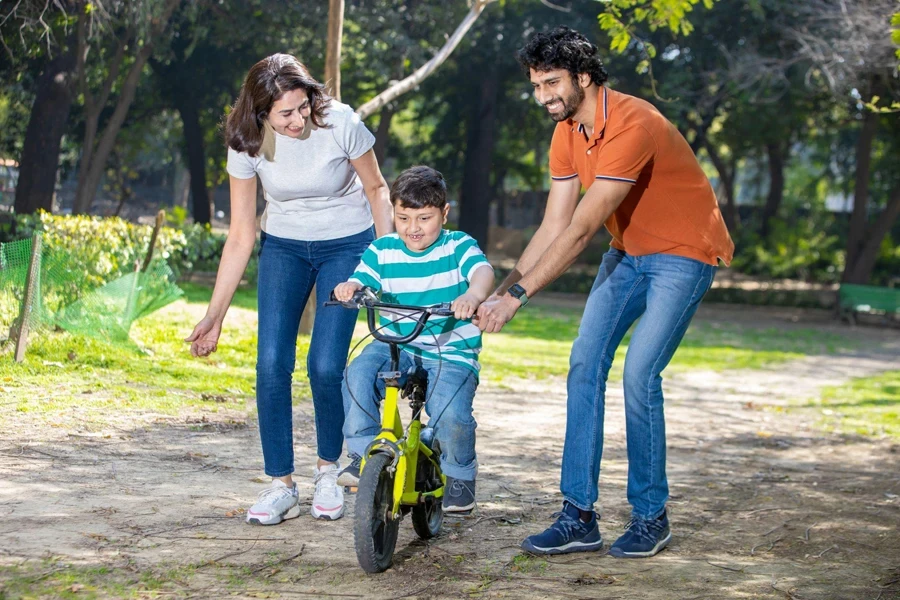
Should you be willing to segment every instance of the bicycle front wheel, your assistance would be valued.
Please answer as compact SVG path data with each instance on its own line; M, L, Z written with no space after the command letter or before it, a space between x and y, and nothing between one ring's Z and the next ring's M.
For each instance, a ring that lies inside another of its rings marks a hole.
M399 529L400 518L394 519L392 514L394 477L388 470L392 460L388 454L379 453L367 459L359 483L355 508L354 541L359 564L367 573L377 573L382 572L391 566Z

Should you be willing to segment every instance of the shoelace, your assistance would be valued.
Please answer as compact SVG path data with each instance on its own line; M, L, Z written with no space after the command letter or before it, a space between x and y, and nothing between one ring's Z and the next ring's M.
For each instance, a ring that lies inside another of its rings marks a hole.
M577 529L583 529L586 524L564 512L560 512L552 513L551 518L558 519L551 527L555 528L563 533L567 539L574 537L574 535Z
M319 496L336 497L338 494L338 487L337 485L338 469L330 469L326 471L317 473L314 478L315 488L315 496Z
M464 485L459 481L459 480L455 479L451 482L449 492L450 496L460 496L466 489Z
M292 487L272 486L261 491L258 495L258 502L265 500L270 500L275 502L283 497L292 495Z
M636 535L639 539L652 541L657 539L662 529L662 525L660 521L656 520L648 520L632 518L629 522L625 529Z

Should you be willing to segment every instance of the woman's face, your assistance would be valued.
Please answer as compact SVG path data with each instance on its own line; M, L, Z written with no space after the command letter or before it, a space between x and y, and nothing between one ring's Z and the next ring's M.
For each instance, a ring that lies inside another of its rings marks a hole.
M268 115L268 121L277 133L294 138L300 138L311 112L309 97L304 89L297 89L283 94L279 99L275 101Z

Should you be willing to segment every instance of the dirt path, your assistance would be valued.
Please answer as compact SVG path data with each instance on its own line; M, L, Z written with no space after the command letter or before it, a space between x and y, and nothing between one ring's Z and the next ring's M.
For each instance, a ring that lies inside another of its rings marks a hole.
M192 419L152 417L97 434L72 431L4 431L0 450L0 565L31 568L34 580L60 569L106 566L112 578L134 581L146 571L168 579L169 596L432 598L487 597L516 598L681 598L900 599L900 446L887 441L822 434L810 413L780 410L790 400L816 396L821 386L897 367L896 345L883 346L866 355L813 357L764 371L692 372L666 378L671 520L674 536L670 549L648 561L619 561L601 553L542 559L521 556L517 546L524 536L543 529L560 503L557 487L565 418L565 390L562 380L513 382L508 389L483 387L476 398L480 467L477 514L463 521L445 521L444 533L428 546L416 540L409 521L403 521L394 568L382 576L366 576L358 569L352 543L352 499L348 517L334 523L316 522L307 514L276 528L256 528L245 525L239 513L261 488L261 459L255 422L243 411L215 413ZM606 446L601 481L601 531L608 542L614 540L627 520L624 420L620 385L611 385L607 406ZM301 493L306 511L311 493L313 421L308 404L295 409L295 435Z

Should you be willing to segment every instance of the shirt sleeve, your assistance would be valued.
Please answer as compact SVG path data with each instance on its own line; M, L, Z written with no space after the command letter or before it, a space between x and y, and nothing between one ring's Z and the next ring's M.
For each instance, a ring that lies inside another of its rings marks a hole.
M492 269L492 267L479 247L475 239L465 234L464 233L455 250L455 255L461 274L467 282L471 282L471 277L478 268L485 266Z
M566 128L571 126L565 122L560 122L554 131L551 143L549 157L549 166L551 178L555 180L565 180L577 177L577 172L571 158L571 138L566 132Z
M238 179L250 179L256 177L256 171L255 162L250 156L245 153L240 153L229 147L227 151L227 160L226 169L229 174Z
M355 282L372 289L377 293L381 291L382 284L377 249L373 242L366 250L363 254L359 264L349 279L350 282Z
M623 129L605 143L598 159L594 175L596 180L607 180L620 181L633 184L637 181L642 171L655 157L657 150L657 144L648 130L642 124L636 123Z
M341 148L350 160L354 160L362 156L374 146L375 138L362 121L358 115L350 109L350 113L336 129L335 133L335 137Z

